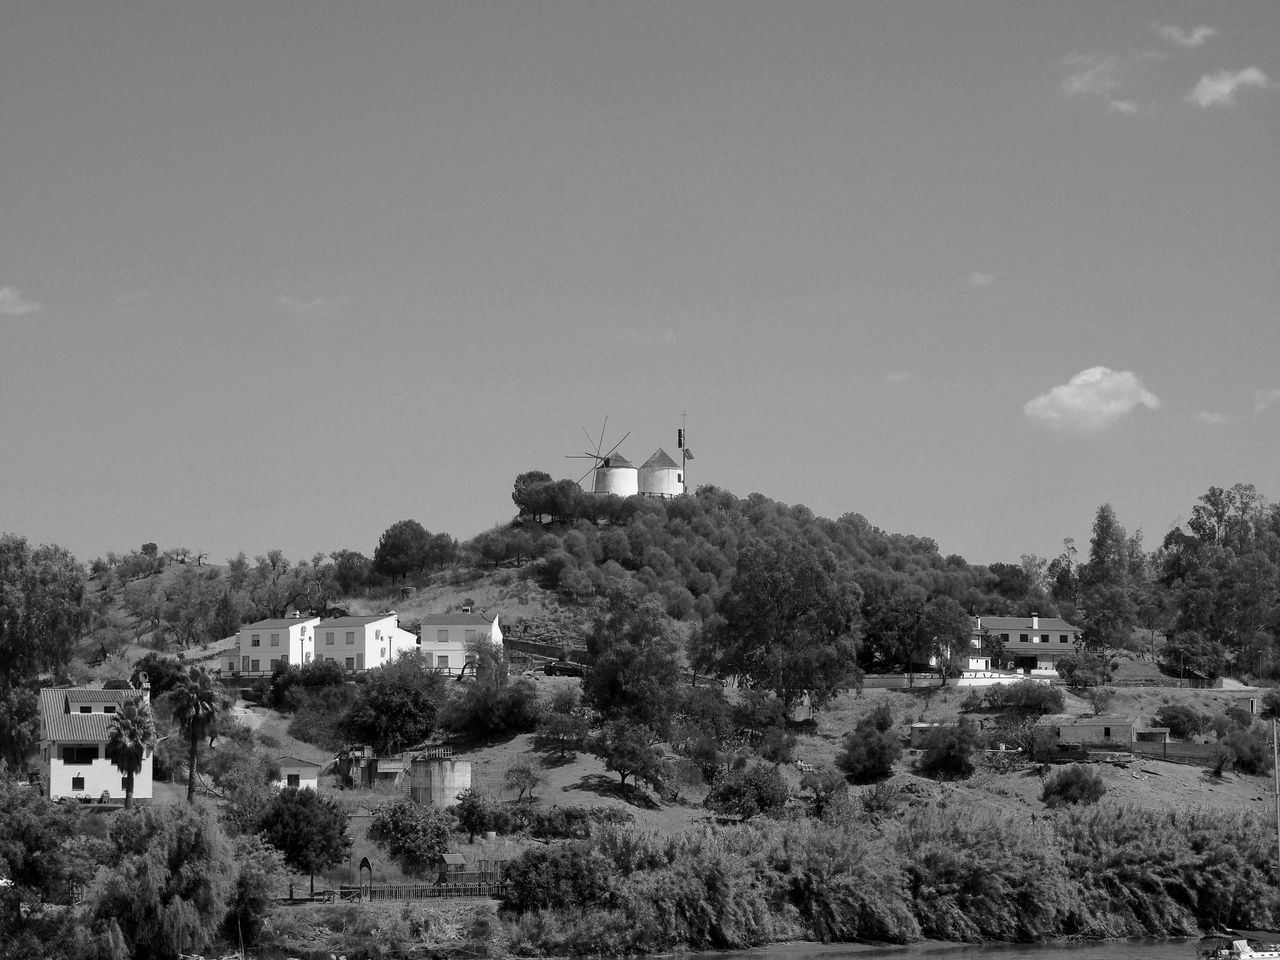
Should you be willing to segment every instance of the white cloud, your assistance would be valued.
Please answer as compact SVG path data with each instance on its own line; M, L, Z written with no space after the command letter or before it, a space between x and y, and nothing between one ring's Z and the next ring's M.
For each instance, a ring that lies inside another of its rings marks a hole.
M1231 423L1233 418L1228 415L1215 412L1203 411L1196 414L1193 419L1197 423L1209 426L1219 426Z
M10 286L0 287L0 315L16 317L20 317L42 311L46 308L40 303L23 299L20 289Z
M1226 71L1203 75L1192 90L1185 96L1187 101L1203 108L1218 105L1230 105L1234 103L1235 95L1241 89L1250 88L1269 89L1275 84L1257 67L1249 67L1235 72Z
M1262 414L1268 407L1280 401L1280 388L1254 390L1254 408L1256 414Z
M890 383L898 383L906 381L912 378L912 374L904 371L894 371L885 375L885 380Z
M970 286L977 287L985 287L994 284L996 279L994 275L977 271L973 271L968 276L967 281Z
M1192 48L1201 46L1210 38L1217 35L1218 31L1205 25L1198 26L1190 30L1184 30L1174 25L1157 25L1156 28L1161 38L1171 43L1185 47Z
M1129 114L1138 113L1139 107L1135 101L1118 97L1116 93L1122 82L1127 63L1114 55L1100 57L1091 55L1074 55L1064 61L1068 66L1080 68L1067 76L1060 82L1060 88L1067 97L1092 96L1100 97L1111 111Z
M1065 384L1057 386L1025 403L1024 410L1026 415L1049 425L1087 432L1094 432L1107 428L1140 407L1155 410L1161 406L1161 400L1143 386L1140 377L1131 371L1116 371L1104 366L1096 366L1079 372Z

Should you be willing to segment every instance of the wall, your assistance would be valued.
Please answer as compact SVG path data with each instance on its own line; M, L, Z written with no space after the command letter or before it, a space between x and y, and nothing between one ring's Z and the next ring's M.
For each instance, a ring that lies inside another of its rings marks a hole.
M458 794L470 788L472 783L471 762L451 759L413 760L410 788L411 798L417 802L444 808L455 804Z
M89 764L68 765L56 759L58 746L45 743L41 749L50 751L51 757L44 763L48 793L51 798L84 796L97 800L105 790L113 800L123 800L125 793L123 786L123 775L113 763L105 758L103 744L97 744L98 758ZM144 760L142 770L134 776L134 797L138 799L150 799L153 795L152 761L150 755ZM72 790L72 780L76 777L84 777L84 788L79 790Z

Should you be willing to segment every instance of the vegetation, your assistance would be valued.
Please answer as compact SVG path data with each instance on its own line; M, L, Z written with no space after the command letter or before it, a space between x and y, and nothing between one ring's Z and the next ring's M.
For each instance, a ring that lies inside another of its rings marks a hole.
M1106 786L1098 772L1080 764L1073 764L1057 769L1046 778L1041 797L1048 807L1053 808L1069 805L1087 805L1095 803L1105 794Z
M188 739L188 783L187 800L189 804L195 803L199 740L208 735L212 747L216 729L217 717L222 705L221 696L208 672L200 667L192 666L175 684L168 696L173 705L173 718Z
M439 863L447 849L449 826L447 819L434 807L407 798L380 805L375 811L368 830L369 839L375 842L410 875L420 876Z
M108 736L105 746L105 755L123 774L126 810L132 806L136 775L141 771L146 753L154 748L157 741L155 722L148 702L140 700L129 700L122 704L110 722Z
M265 812L258 828L263 839L281 852L287 864L294 869L309 875L313 894L315 873L343 860L352 842L346 835L348 815L337 802L312 790L287 787L279 791Z
M902 753L902 745L899 736L893 732L893 717L888 707L882 704L859 721L854 731L846 734L842 751L835 762L853 784L868 784L884 779L892 774L894 765Z
M979 743L979 733L976 725L967 718L962 718L958 724L935 727L926 734L922 746L923 751L918 763L918 768L922 774L940 779L960 779L970 777L974 771L973 754Z

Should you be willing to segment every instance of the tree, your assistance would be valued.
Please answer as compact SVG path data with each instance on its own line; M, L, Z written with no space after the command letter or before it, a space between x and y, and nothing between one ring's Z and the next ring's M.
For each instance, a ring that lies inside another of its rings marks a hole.
M314 895L314 873L341 862L345 858L352 841L346 834L348 815L337 802L308 788L286 787L279 792L265 813L258 829L264 839L283 854L287 864L298 871L309 875Z
M962 779L971 776L974 771L973 753L978 744L979 737L976 725L966 717L954 726L937 727L927 734L923 743L923 752L919 762L920 773L942 779Z
M122 937L129 949L128 956L144 960L160 960L184 954L205 952L225 920L235 881L236 869L230 844L210 811L201 807L158 805L121 813L111 826L109 835L116 854L116 864L102 871L86 897L92 916L109 935Z
M73 869L73 851L77 848L71 842L78 834L79 812L75 807L56 803L42 796L39 787L11 779L5 771L0 771L0 875L13 885L0 891L0 943L12 938L14 928L21 925L27 913L21 905L62 896Z
M370 744L379 756L400 746L422 742L435 728L438 713L437 702L443 699L443 681L420 652L415 651L399 657L393 662L368 672L357 701L349 710L341 725L349 742Z
M861 590L849 577L839 575L831 552L811 547L806 540L756 538L741 548L733 580L716 605L716 615L697 637L695 663L720 674L741 676L751 687L772 690L789 712L806 695L814 709L824 706L836 692L856 683L859 678L855 660Z
M1105 684L1111 676L1105 659L1096 652L1085 651L1080 653L1059 658L1055 665L1055 670L1071 689L1087 688Z
M617 872L612 863L585 842L529 849L508 863L504 871L507 886L502 906L520 913L553 908L565 910L580 909L603 903L610 897L615 885Z
M430 546L430 535L417 520L407 519L394 523L382 534L373 557L373 567L380 574L395 580L402 580L408 575L426 568Z
M719 814L735 815L745 821L756 815L773 815L781 811L790 794L777 767L769 764L757 763L750 769L722 771L713 784L704 802L706 807Z
M530 764L526 762L520 762L509 767L504 774L504 782L508 788L517 790L517 801L521 800L527 791L530 800L534 800L533 793L534 789L543 782L543 778L539 776Z
M518 510L518 516L528 517L537 522L541 521L542 514L546 511L545 500L545 487L553 482L551 476L546 472L534 470L519 474L515 480L512 495L512 499Z
M221 697L209 673L203 667L191 666L183 677L179 679L168 695L173 706L173 718L188 739L188 783L187 800L189 804L195 803L196 785L198 770L198 745L200 740L208 736L212 747L216 733L216 723L221 704Z
M492 799L471 787L457 795L457 803L453 809L461 829L468 833L468 843L473 843L475 835L493 828L495 809Z
M644 781L656 789L660 788L667 774L661 751L654 745L655 739L653 732L645 727L630 724L624 721L614 721L606 724L592 742L592 752L604 760L606 769L619 774L621 784L625 786L628 777L633 777L638 781Z
M1100 774L1079 764L1073 764L1053 771L1044 782L1041 798L1050 809L1068 805L1078 805L1082 806L1095 803L1106 793L1106 786Z
M1093 527L1089 561L1080 568L1079 600L1084 612L1083 640L1086 647L1102 654L1125 645L1137 623L1137 606L1134 598L1133 577L1135 562L1141 555L1141 531L1131 540L1118 521L1111 504L1103 504L1098 508Z
M288 876L287 865L281 852L255 835L242 835L234 840L233 855L237 870L233 892L224 926L224 936L231 942L241 941L248 946L256 942L264 921L272 911L279 889Z
M70 661L73 647L87 621L84 571L69 552L55 545L31 548L24 538L6 534L0 537L0 692L12 685L35 678L41 671L62 668Z
M448 824L441 812L434 807L406 799L382 804L375 810L368 829L368 837L380 847L410 875L420 876L439 862L448 848Z
M1185 740L1202 732L1204 725L1204 718L1197 712L1188 706L1175 704L1161 707L1154 716L1157 724L1168 728L1170 735L1176 739Z
M639 601L630 595L615 599L608 616L596 622L587 642L593 665L583 681L583 699L606 718L625 720L663 732L667 731L682 681L680 650L670 621L657 597L651 596Z
M569 713L547 712L538 725L536 743L538 749L555 752L560 760L566 760L569 754L581 749L589 732L589 726L587 720L579 714Z
M332 574L339 592L343 595L350 596L368 583L373 569L372 561L356 550L341 550L330 553L330 558L333 562L333 570Z
M843 771L850 781L856 784L868 784L885 779L893 773L894 766L902 752L901 739L892 731L893 719L889 708L882 704L869 714L860 719L854 731L846 734L843 750L836 759L837 766Z
M125 809L129 809L132 804L136 774L140 772L147 753L155 748L157 740L156 725L148 702L140 699L125 701L113 716L108 729L108 736L105 747L105 755L123 774L125 793Z

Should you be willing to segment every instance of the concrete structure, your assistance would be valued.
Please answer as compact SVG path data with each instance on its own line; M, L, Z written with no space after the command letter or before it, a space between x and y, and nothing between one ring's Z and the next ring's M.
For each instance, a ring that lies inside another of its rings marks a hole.
M496 612L492 617L468 612L431 614L424 617L419 626L420 648L423 654L439 672L455 675L462 673L467 662L474 659L473 652L477 643L485 640L492 645L499 656L502 651L503 636Z
M637 468L620 453L615 452L598 462L594 472L593 492L599 494L613 494L624 497L636 495L639 491Z
M658 498L672 498L684 492L682 467L660 447L639 469L638 474L639 492L642 496Z
M413 800L422 804L429 804L442 809L455 804L458 794L470 788L472 784L471 762L446 758L415 757L412 761L410 795Z
M306 789L318 790L318 776L321 768L319 764L292 757L284 756L277 758L277 763L280 769L281 777L274 783L278 788L291 787Z
M317 617L303 617L296 614L288 617L262 620L242 627L237 634L239 655L236 660L226 659L226 675L261 676L269 675L281 663L301 664L309 662L314 658L314 629L321 619Z
M40 725L40 755L45 795L52 799L67 798L99 799L105 795L113 800L123 800L125 796L124 775L106 756L105 749L113 716L125 702L138 699L149 700L149 687L141 689L107 690L79 688L48 688L40 690L39 703ZM141 770L134 776L134 799L151 799L153 795L152 751L148 750L144 757Z
M1122 716L1097 716L1049 715L1042 718L1037 725L1038 736L1047 744L1053 746L1077 746L1126 749L1134 742L1137 722L1134 718Z
M985 658L987 666L973 666L974 670L987 670L997 666L989 660L996 641L1002 644L1004 656L1013 660L1014 669L1024 676L1038 676L1057 677L1056 664L1060 659L1077 654L1081 636L1079 628L1060 618L1042 618L1035 614L1029 617L1007 617L981 616L973 618L973 653L970 664Z
M315 645L315 660L333 660L349 671L362 671L382 666L409 651L418 649L419 639L415 634L401 628L396 614L392 611L382 615L342 617L321 621L314 627Z

